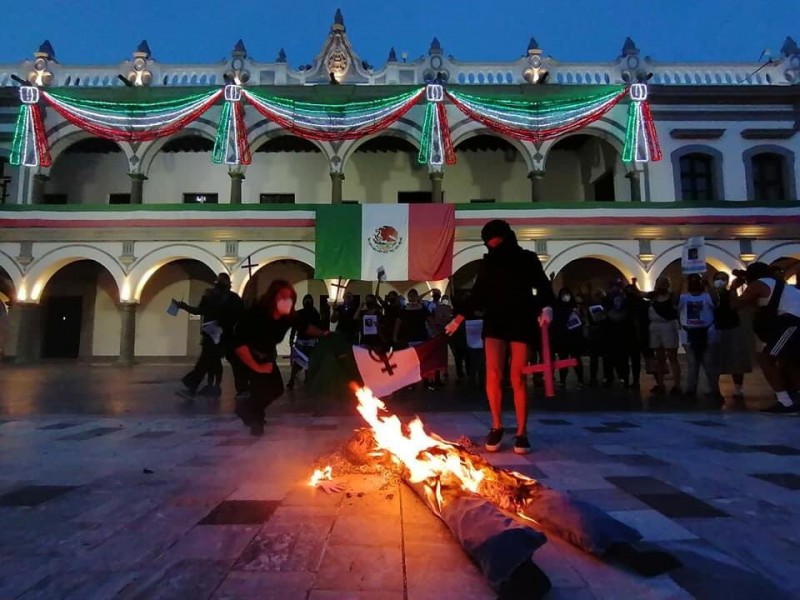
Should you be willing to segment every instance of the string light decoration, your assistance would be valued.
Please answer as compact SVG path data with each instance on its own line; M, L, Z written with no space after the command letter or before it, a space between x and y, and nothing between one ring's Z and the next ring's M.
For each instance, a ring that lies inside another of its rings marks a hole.
M21 86L18 91L21 104L16 124L10 157L10 163L15 166L35 167L40 166L46 167L51 166L52 162L47 137L39 104L40 98L40 90L34 86Z
M251 154L244 114L244 102L248 103L260 114L290 133L312 141L336 141L362 138L387 128L400 119L424 97L427 101L424 117L419 162L434 167L456 163L445 104L447 100L470 118L503 135L525 141L538 142L559 137L579 130L599 119L627 97L630 102L623 159L627 162L659 161L662 155L647 96L647 84L637 83L628 87L602 86L593 92L557 97L546 95L491 97L472 95L433 83L423 87L386 97L364 101L309 102L285 96L269 95L233 84L217 89L168 100L148 102L118 102L87 99L71 93L45 91L33 86L20 86L20 108L12 146L11 164L31 167L48 166L52 163L41 107L42 102L50 106L67 121L96 136L117 141L142 142L172 135L187 126L223 99L212 159L216 164L251 164Z
M251 153L244 116L244 109L242 105L242 88L238 85L227 85L224 91L225 103L222 109L212 155L212 162L217 164L238 165L249 165L251 161Z
M337 103L316 103L288 99L283 97L262 95L252 90L244 90L243 94L251 105L262 115L298 137L316 141L333 141L357 139L370 135L387 128L407 113L419 100L424 92L424 88L378 100Z
M439 84L428 84L426 88L426 110L423 122L422 140L418 157L418 163L434 167L438 167L444 164L450 165L455 164L456 160L446 109L443 103L444 97L444 87Z
M50 92L42 92L43 99L59 113L64 119L78 127L96 136L117 141L139 142L152 140L171 135L179 131L208 111L222 95L223 91L219 89L178 99L146 103L112 102L82 99Z
M626 130L626 136L622 158L623 162L641 162L658 161L662 159L662 154L654 122L648 100L648 89L645 83L633 83L628 90L631 100L628 110L628 118Z
M577 98L557 99L530 99L486 98L448 90L446 94L449 100L465 114L472 119L499 133L521 140L535 142L556 138L581 129L599 119L626 97L627 88L616 88L610 91L606 90Z

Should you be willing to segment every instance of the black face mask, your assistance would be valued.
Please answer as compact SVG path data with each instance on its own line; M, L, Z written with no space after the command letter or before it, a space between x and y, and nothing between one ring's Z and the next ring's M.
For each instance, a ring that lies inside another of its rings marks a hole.
M302 306L306 309L312 309L314 306L313 302L304 302Z

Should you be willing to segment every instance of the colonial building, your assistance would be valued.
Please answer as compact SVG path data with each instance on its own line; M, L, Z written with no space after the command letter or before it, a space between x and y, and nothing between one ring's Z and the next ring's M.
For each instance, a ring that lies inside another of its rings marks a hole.
M564 63L547 55L532 38L520 58L503 63L464 63L449 55L435 38L425 55L412 59L391 50L382 67L362 61L350 44L342 15L338 13L320 52L312 62L292 67L282 50L272 62L255 61L240 40L226 61L208 66L159 63L143 41L126 63L104 66L62 64L47 41L24 64L0 65L0 298L10 303L11 332L4 353L24 362L46 357L131 360L193 355L199 343L199 326L183 313L176 318L166 313L171 297L196 303L216 273L228 271L238 292L253 296L275 277L288 278L321 303L345 288L363 296L374 282L315 281L315 205L330 203L395 203L444 202L456 204L455 274L449 282L390 282L393 288L469 287L483 250L478 233L483 222L498 216L510 220L523 243L540 254L556 283L591 291L619 275L646 289L664 272L679 285L681 248L686 237L705 236L709 269L730 271L754 260L783 263L789 278L796 276L800 257L797 153L800 148L800 47L788 37L779 54L757 64L669 64L650 59L628 38L616 59L597 63Z

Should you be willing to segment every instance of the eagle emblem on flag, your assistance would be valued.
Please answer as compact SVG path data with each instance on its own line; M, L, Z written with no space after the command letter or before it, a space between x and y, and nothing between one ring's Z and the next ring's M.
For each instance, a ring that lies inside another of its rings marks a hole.
M402 245L403 241L402 237L395 227L388 225L384 225L377 228L374 232L368 239L368 243L373 250L380 253L391 253L395 251Z

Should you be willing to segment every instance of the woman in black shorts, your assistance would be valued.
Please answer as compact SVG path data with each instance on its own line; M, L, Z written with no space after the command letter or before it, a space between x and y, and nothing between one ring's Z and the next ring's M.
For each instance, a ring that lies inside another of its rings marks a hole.
M517 423L514 451L520 455L530 452L530 444L527 438L527 389L523 369L528 361L529 346L538 349L540 342L540 323L549 324L552 320L552 305L555 299L551 284L536 253L521 248L509 224L501 220L492 220L483 227L481 237L489 252L484 257L472 291L470 309L483 312L483 331L486 361L486 391L492 416L492 427L486 439L486 450L493 451L499 450L504 432L501 419L502 401L502 377L510 349L510 373ZM452 333L465 317L459 314L447 333Z

